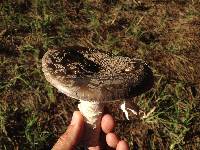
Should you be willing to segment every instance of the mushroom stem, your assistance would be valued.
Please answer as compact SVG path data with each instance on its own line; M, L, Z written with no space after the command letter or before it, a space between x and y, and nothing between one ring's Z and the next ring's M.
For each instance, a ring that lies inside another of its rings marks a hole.
M85 101L81 100L79 105L78 106L78 107L80 111L84 117L85 123L85 128L84 135L83 135L81 143L83 142L85 147L86 146L89 150L89 147L95 147L100 145L99 140L100 131L101 120L103 112L104 105L101 103L97 102L93 102Z

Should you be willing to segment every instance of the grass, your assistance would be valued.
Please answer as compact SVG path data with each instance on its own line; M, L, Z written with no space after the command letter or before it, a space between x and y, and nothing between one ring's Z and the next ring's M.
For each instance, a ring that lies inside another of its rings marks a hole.
M0 117L0 149L4 150L11 149L51 149L56 140L65 130L70 121L73 111L77 109L78 101L74 100L73 103L69 103L68 97L60 93L48 83L46 81L41 70L41 58L48 48L60 47L64 45L79 45L90 47L100 48L106 51L110 51L114 54L124 54L143 59L150 64L155 76L155 85L150 91L133 99L130 104L136 103L140 108L146 112L151 111L153 107L156 107L155 111L151 113L146 119L140 119L136 116L130 115L131 121L127 121L121 111L117 111L119 106L119 102L108 104L111 114L116 118L116 125L115 132L123 139L127 140L131 149L198 149L200 146L200 140L197 134L200 132L199 123L200 108L199 99L199 81L200 73L199 56L200 39L199 35L200 3L197 1L156 1L152 2L142 1L131 1L107 0L94 2L90 1L80 2L82 1L46 0L26 1L22 0L14 1L8 0L0 3Z

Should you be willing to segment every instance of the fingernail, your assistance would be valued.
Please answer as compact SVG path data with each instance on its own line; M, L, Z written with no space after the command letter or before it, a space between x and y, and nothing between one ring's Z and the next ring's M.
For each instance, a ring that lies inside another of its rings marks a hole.
M74 125L76 124L77 117L77 113L75 112L74 112L72 118L71 123L69 124Z

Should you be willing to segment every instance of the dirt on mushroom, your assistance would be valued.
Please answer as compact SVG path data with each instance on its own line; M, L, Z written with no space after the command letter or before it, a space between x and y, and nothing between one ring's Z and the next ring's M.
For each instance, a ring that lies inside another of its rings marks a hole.
M46 0L31 2L33 1L13 1L9 0L0 2L0 17L1 21L0 26L0 138L0 149L50 149L53 144L66 128L70 121L72 113L77 107L78 101L71 103L62 100L68 98L57 91L45 81L41 68L41 59L47 48L59 47L64 45L69 46L78 44L87 47L92 47L102 49L117 54L132 56L146 60L154 71L156 84L153 89L147 93L134 99L134 102L138 104L140 108L148 112L156 105L156 109L148 118L141 120L138 116L130 115L131 121L127 121L122 113L119 109L119 103L112 103L108 104L110 111L115 118L118 125L115 130L121 138L126 139L132 149L196 149L200 148L200 140L198 134L200 131L199 119L200 105L199 101L200 57L200 37L199 33L200 29L200 16L199 12L200 8L200 4L198 0L188 1L126 1L112 0L100 1L68 1L60 0L52 2Z

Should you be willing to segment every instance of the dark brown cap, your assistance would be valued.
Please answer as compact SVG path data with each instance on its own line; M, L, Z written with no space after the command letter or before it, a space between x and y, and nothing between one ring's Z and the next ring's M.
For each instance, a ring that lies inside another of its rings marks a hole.
M60 49L52 49L47 51L44 56L42 60L42 69L47 80L55 87L62 92L70 97L81 100L94 101L110 101L118 99L127 99L140 94L151 88L153 84L153 74L151 70L145 62L141 60L127 57L119 56L113 56L112 54L104 52L100 50L87 48L78 46L68 47Z

